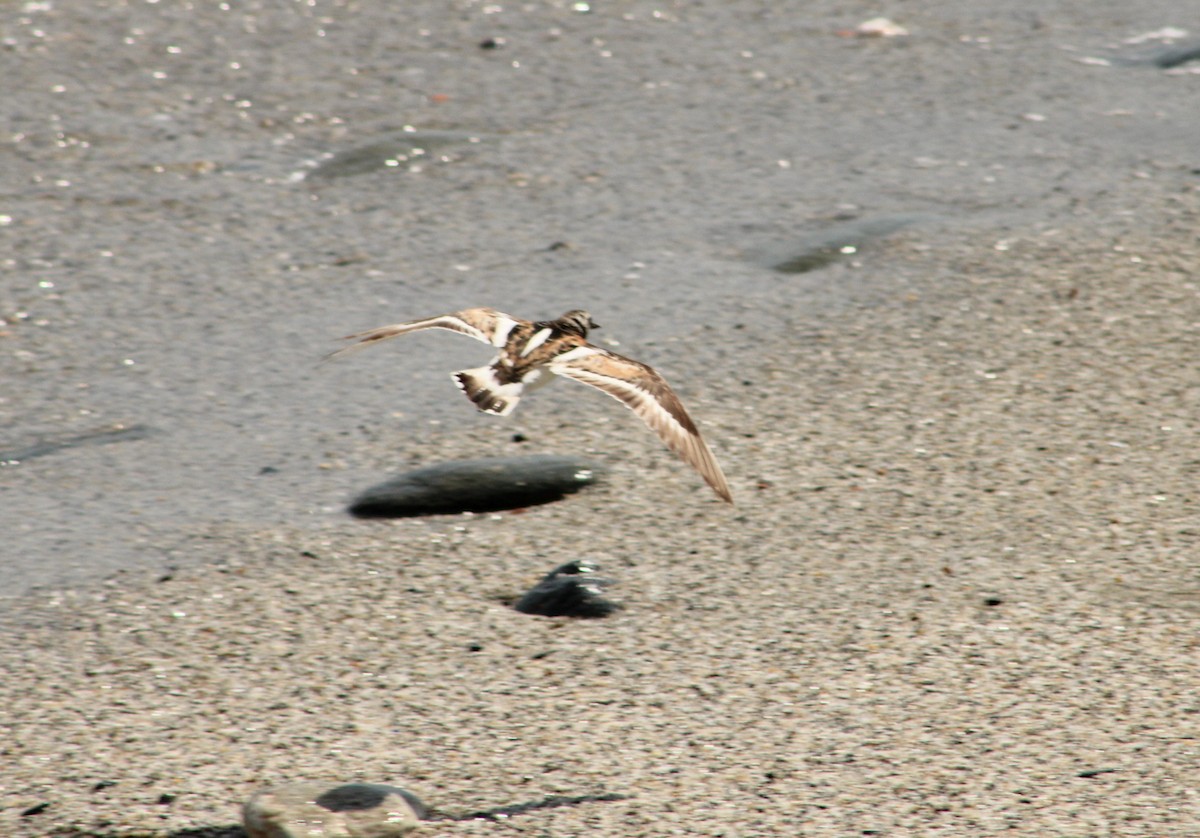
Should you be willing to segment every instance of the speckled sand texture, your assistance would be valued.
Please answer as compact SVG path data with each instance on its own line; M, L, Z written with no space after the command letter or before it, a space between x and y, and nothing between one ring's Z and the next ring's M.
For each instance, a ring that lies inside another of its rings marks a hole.
M308 781L386 783L410 790L434 810L425 835L658 838L662 836L1200 836L1200 190L1196 61L1168 69L1103 58L1162 48L1165 27L1182 25L1179 0L997 3L962 0L890 4L521 0L86 2L0 2L0 450L26 459L0 465L0 837L239 838L241 804L264 787ZM567 381L530 395L509 420L475 414L447 374L488 362L487 346L431 332L319 367L342 334L471 306L542 319L582 306L603 325L595 340L661 370L695 418L729 478L737 505L729 508L616 401ZM409 470L454 459L535 455L582 457L605 466L605 481L557 503L517 512L389 521L353 519L344 508L360 492ZM556 567L578 559L598 564L619 612L577 622L518 614L509 604ZM909 34L860 39L854 27L883 13Z
M3 653L5 834L26 836L69 824L112 836L234 824L239 803L262 785L310 778L391 782L450 815L569 795L627 794L630 798L515 814L512 826L537 835L728 835L864 834L1188 835L1200 830L1196 784L1200 583L1195 567L1197 358L1200 314L1194 208L1150 236L1124 238L1120 251L1052 239L1015 241L1001 257L921 253L964 277L950 292L917 292L893 308L851 311L815 330L772 340L761 367L716 385L703 413L741 504L729 511L643 434L618 445L611 484L527 513L356 525L357 535L321 541L281 529L229 535L208 545L222 564L43 604L57 627L12 635ZM567 622L518 615L502 603L555 563L580 553L602 561L627 609L606 620ZM435 835L499 835L492 821L442 822ZM13 810L50 800L45 813L18 821Z

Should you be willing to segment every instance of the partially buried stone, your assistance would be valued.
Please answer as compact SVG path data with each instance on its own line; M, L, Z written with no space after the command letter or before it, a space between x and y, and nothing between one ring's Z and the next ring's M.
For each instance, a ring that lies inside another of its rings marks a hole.
M348 510L358 517L401 517L468 512L485 512L519 508L555 501L594 483L602 476L603 466L580 458L550 455L535 455L523 457L479 459L443 463L412 471L366 490L352 502Z
M300 782L266 789L255 794L243 807L243 822L248 838L397 838L413 831L427 814L426 808L416 796L401 788L385 784L354 783L335 785L317 782Z
M411 170L412 165L430 161L445 160L449 148L479 143L484 136L463 131L403 131L335 154L307 173L306 179L316 180Z
M523 613L547 616L564 616L588 618L597 618L607 616L622 606L603 597L603 588L612 584L611 580L592 576L598 568L590 562L577 560L560 566L546 576L515 603L514 608Z
M763 261L775 271L786 274L801 274L820 269L847 256L856 254L866 246L911 226L937 220L936 216L919 213L907 213L841 221L803 234L789 241L752 250L749 255L754 259Z

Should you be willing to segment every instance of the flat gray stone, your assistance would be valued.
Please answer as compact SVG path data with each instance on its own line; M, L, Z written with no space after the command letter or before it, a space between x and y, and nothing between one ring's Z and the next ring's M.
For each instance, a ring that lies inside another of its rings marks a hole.
M596 482L605 471L599 464L577 457L549 455L534 455L522 457L493 458L448 462L412 471L366 490L352 502L348 510L358 517L406 517L467 512L486 512L526 507L555 501Z
M413 832L428 812L416 795L396 786L366 783L331 784L318 782L301 782L266 789L255 794L243 807L243 823L249 838L376 838L399 838Z

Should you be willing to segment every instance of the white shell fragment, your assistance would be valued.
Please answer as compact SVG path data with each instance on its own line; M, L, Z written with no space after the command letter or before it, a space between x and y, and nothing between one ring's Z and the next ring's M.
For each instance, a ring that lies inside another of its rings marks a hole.
M910 33L906 28L885 17L877 17L860 23L855 29L855 33L861 37L890 37L905 36Z

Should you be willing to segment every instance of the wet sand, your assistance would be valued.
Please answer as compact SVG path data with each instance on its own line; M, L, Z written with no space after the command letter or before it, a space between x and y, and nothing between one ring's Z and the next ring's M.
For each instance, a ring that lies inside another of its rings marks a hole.
M217 12L148 5L102 11L5 9L16 42L2 58L14 95L4 224L3 451L29 451L108 432L99 444L68 444L0 470L5 546L2 827L6 835L235 835L239 804L262 785L312 779L393 782L449 816L562 797L627 796L522 812L506 822L438 820L430 834L659 835L946 834L1200 835L1195 773L1200 576L1196 570L1197 164L1190 131L1195 76L1079 62L1174 21L1115 5L1083 23L1040 11L994 18L948 6L905 20L906 39L859 40L834 34L869 17L818 4L796 21L740 7L666 9L633 3L577 14L564 5L495 13L430 5L422 22L339 6ZM730 510L616 404L564 382L534 395L510 423L474 416L445 373L486 361L476 344L430 335L329 368L314 365L339 333L479 303L541 317L584 303L619 350L662 368L693 412L728 474L738 505ZM417 463L528 452L583 453L610 466L605 485L526 512L384 522L351 520L343 506L356 491ZM609 619L573 622L518 615L507 603L557 564L582 556L600 564L624 610ZM363 146L406 125L479 135L438 160L406 160L382 174L299 181L324 156ZM787 253L832 224L918 214L922 218L801 275L770 270L761 255Z

